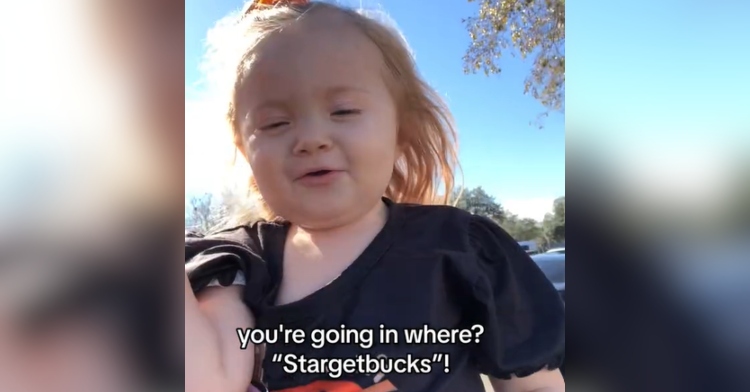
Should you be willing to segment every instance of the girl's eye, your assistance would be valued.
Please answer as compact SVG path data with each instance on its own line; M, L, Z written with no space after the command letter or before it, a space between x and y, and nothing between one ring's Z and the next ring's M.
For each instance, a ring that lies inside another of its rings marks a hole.
M361 113L361 110L355 109L341 109L343 110L338 110L333 112L332 115L335 116L344 116L355 115Z
M260 128L258 129L263 130L272 130L288 124L290 123L286 121L281 121L283 122L278 122L267 125Z

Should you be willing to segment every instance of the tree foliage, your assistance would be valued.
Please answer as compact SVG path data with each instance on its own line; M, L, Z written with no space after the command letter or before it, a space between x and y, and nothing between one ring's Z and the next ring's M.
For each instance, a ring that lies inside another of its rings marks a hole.
M515 239L518 241L539 241L543 236L543 229L539 222L530 218L520 218L514 214L509 214L503 222L501 222L501 226Z
M465 72L472 73L482 71L487 75L501 73L500 59L514 48L524 59L530 56L534 57L532 70L525 80L524 94L530 94L536 99L549 111L564 111L565 69L565 0L467 0L471 2L479 2L479 14L463 20L469 32L471 43L463 58Z
M191 197L189 205L186 209L185 223L186 229L198 232L204 234L217 227L221 222L222 217L226 214L224 205L211 194L206 194L196 197Z
M186 229L204 234L213 231L225 229L261 219L253 202L248 198L247 194L235 188L225 186L219 194L206 193L200 196L191 197L186 205L185 222Z
M548 213L545 217L542 223L542 239L547 246L551 246L565 241L565 197L560 197L553 202L553 213Z
M502 222L505 218L505 212L500 205L500 204L495 201L495 198L486 193L481 186L468 190L466 190L459 196L457 191L453 199L457 201L456 207L463 209L472 213L473 214L487 217L498 223Z
M542 222L529 218L522 218L505 210L493 197L485 192L481 186L473 189L465 190L459 197L459 192L454 192L454 199L458 200L456 206L477 215L488 217L497 223L517 241L534 241L542 248L546 248L563 243L565 239L565 197L560 197L553 202L552 212L547 214Z

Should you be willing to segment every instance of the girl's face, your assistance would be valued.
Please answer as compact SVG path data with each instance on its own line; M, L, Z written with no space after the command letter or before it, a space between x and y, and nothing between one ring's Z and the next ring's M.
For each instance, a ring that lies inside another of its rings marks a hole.
M384 80L385 66L380 50L360 31L335 12L320 12L309 14L282 31L267 38L256 47L253 62L243 86L237 93L238 116L246 155L263 198L274 212L294 223L307 228L324 228L344 224L370 211L377 205L389 184L397 157L397 110Z

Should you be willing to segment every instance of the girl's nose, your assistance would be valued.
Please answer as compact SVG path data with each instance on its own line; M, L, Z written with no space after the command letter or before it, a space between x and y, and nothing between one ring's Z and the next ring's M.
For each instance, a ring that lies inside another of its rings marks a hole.
M304 129L299 129L297 138L292 152L296 155L308 155L331 150L333 143L329 133L324 125L312 125Z

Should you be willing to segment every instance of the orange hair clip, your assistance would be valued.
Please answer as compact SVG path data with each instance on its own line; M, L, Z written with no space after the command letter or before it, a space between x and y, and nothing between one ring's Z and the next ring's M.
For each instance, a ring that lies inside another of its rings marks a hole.
M285 5L299 5L299 6L308 4L311 1L307 0L255 0L249 4L248 8L245 10L244 15L252 11L261 7L272 7L280 4Z

